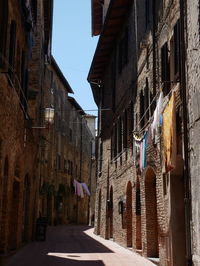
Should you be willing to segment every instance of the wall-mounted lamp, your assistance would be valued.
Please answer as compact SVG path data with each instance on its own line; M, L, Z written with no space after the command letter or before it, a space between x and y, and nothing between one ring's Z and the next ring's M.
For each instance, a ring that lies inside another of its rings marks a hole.
M45 123L49 124L53 124L54 120L55 110L54 108L45 108L44 112L45 122Z
M44 121L45 125L43 126L32 126L32 124L31 120L27 121L29 122L27 123L29 128L36 129L46 129L47 127L47 125L53 124L54 120L55 110L54 108L44 108Z

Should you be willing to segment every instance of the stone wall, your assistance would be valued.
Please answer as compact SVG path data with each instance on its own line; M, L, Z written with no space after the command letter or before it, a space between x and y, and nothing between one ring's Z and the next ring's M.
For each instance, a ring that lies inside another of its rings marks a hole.
M1 95L0 106L0 115L1 119L0 126L1 151L0 190L0 218L1 222L0 233L0 249L1 253L7 253L20 247L24 243L32 239L35 226L36 213L37 209L35 204L37 201L37 174L36 170L38 166L36 154L38 148L36 144L37 134L29 128L27 128L28 108L26 101L28 101L28 94L21 94L24 89L22 79L23 75L22 71L25 71L22 66L22 53L25 52L25 66L27 70L30 62L30 47L28 41L29 31L27 31L27 24L23 13L22 6L14 1L8 1L8 22L6 46L5 61L5 66L3 70L1 67L0 80L0 91ZM9 35L11 28L11 21L15 21L16 25L16 44L15 48L13 69L7 64L10 51L9 44L11 40ZM30 81L28 88L32 85Z
M137 7L133 5L119 32L120 32L110 54L110 59L102 76L103 90L102 97L99 104L101 108L112 108L110 112L101 114L100 128L98 161L95 232L105 238L112 238L121 245L131 247L146 256L160 259L160 265L186 265L186 249L184 191L183 166L183 155L182 148L183 144L180 89L179 84L173 77L173 42L174 28L180 16L179 1L165 1L165 4L153 7L150 3L145 14L146 1L137 1ZM160 128L156 144L150 143L147 152L147 167L141 171L139 164L139 154L133 146L133 132L142 136L149 127L160 91L165 88L165 82L169 83L170 91L164 95L164 108L171 97L172 90L176 91L176 115L179 122L177 126L177 144L179 148L177 154L177 167L168 174L163 174L163 147L162 128ZM119 128L120 121L129 111L128 107L131 100L133 104L133 110L127 121L129 129L133 119L133 128L127 137L128 146L124 146L125 123L117 132L117 138L122 134L122 149L112 156L112 151L118 149L119 144L112 139L112 135L115 131L115 127ZM120 42L128 26L128 61L119 74L118 70ZM163 82L162 78L161 49L167 41L169 49L167 57L170 62L170 77ZM115 110L112 105L113 91L115 85ZM115 62L116 76L112 74L113 62ZM113 199L110 198L110 191L113 191ZM153 14L156 22L153 28ZM130 196L130 186L132 190L132 196ZM123 212L119 211L122 204Z
M199 1L188 1L187 6L187 59L187 92L188 96L189 130L189 149L190 167L191 185L192 222L192 247L193 261L194 265L200 265L200 228L199 224L200 214L199 210L200 206L199 189L200 184L199 179L199 155L199 132L200 128L199 119L200 115L199 104L200 101L199 84L200 77L199 72L199 66L200 68L199 60L200 60L198 51L200 46L199 45Z

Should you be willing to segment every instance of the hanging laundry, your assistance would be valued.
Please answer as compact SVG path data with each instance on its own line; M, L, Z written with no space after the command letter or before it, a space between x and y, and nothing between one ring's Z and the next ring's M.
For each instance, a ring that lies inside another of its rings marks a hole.
M79 196L81 196L81 187L80 189L81 185L78 181L77 182L74 178L74 180L75 194Z
M82 186L88 196L92 195L91 194L89 190L87 185L85 183L81 183Z
M80 195L81 198L84 198L84 194L82 185L83 184L79 183Z
M158 128L160 125L160 117L163 110L163 93L161 90L157 103L156 108L154 112L152 126L151 124L152 138L157 144L157 140Z
M80 198L84 198L84 194L83 189L84 188L87 194L90 195L90 194L89 190L86 184L85 183L81 183L77 181L74 179L73 184L75 189L75 193L76 195L82 197Z
M77 194L77 181L74 179L73 183L75 191L76 196Z
M175 168L176 166L176 150L177 152L176 145L176 117L175 98L175 94L174 91L169 102L163 113L163 133L164 151L163 160L164 167L164 171L167 172Z

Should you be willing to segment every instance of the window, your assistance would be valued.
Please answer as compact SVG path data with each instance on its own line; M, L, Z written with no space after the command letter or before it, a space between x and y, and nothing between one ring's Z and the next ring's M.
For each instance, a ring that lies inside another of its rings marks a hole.
M167 194L169 182L169 178L168 174L164 174L163 177L163 193L165 197Z
M141 130L143 128L145 124L144 111L144 98L143 91L141 91L140 94L140 124Z
M147 30L150 20L150 0L145 0L145 26Z
M149 111L150 113L149 106L149 99L150 101L149 96L149 87L148 80L146 77L146 81L145 92L144 99L145 113L146 113L145 116L145 123L147 123L149 119Z
M133 108L133 102L131 102L128 107L127 114L127 121L128 135L131 136L132 136L132 132L134 127L134 123Z
M114 132L112 129L111 136L111 147L110 145L111 149L111 161L115 156L115 152L114 154L115 146L115 137Z
M58 153L57 156L57 160L56 167L57 165L56 169L59 170L61 169L61 157Z
M21 78L21 51L19 42L17 43L17 47L16 52L17 50L16 58L16 62L17 66L18 66L16 70L17 78L18 79L16 88L17 90L18 95L20 96L20 92Z
M124 34L120 42L119 41L118 52L118 71L119 75L121 73L123 68L128 62L128 26L125 30Z
M21 97L21 103L23 100L23 94L25 83L25 53L26 52L22 51L21 56L21 86L22 92L21 90L21 95L20 99Z
M70 161L70 174L73 175L73 163L74 162Z
M169 55L168 46L167 42L166 42L161 49L161 79L163 83L163 94L166 95L169 93L170 87L170 72Z
M136 215L141 215L141 204L140 193L140 189L137 189L136 194Z
M5 67L6 51L7 32L8 22L8 0L3 0L5 1L0 1L0 66L1 68Z
M125 110L123 118L123 148L127 148L127 110Z
M115 110L115 101L116 95L115 95L116 79L116 67L115 69L116 65L116 53L114 56L114 59L112 63L111 70L111 80L112 96L112 109L114 113Z
M122 149L122 121L121 116L118 121L118 128L117 137L118 141L117 145L118 149L118 153L121 153Z
M73 162L71 160L67 160L67 171L69 175L73 175Z
M174 28L174 72L176 80L178 77L179 79L180 65L180 22L179 19Z
M31 3L32 8L33 18L36 25L37 19L37 0L32 0Z
M155 93L152 91L151 90L150 97L150 102L151 104L150 108L151 116L153 116L154 111L156 107L156 102L155 97L156 93Z
M8 73L11 80L13 80L14 76L14 72L15 58L16 39L16 23L13 19L11 22L10 29L10 37L9 54L9 68Z
M66 173L68 169L67 168L67 161L68 160L64 159L64 170Z

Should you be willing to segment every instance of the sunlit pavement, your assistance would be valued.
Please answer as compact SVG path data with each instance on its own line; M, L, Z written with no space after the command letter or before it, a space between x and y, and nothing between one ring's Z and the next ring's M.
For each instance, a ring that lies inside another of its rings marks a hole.
M106 240L93 234L93 229L85 226L58 226L54 227L49 227L47 231L47 239L43 242L34 242L27 245L7 260L6 266L80 266L143 266L154 265L154 264L137 254L129 250L122 247L110 240Z

